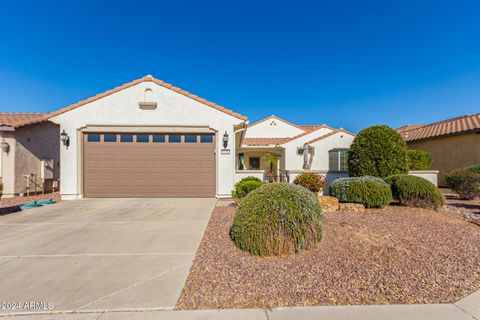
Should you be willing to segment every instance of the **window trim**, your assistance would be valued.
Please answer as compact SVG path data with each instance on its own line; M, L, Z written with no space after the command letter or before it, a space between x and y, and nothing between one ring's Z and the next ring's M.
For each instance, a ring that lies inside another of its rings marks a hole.
M260 161L260 157L255 157L256 156L252 157L249 157L249 170L260 170L261 165ZM252 168L251 162L252 164L252 159L258 159L258 168Z
M341 148L337 149L333 149L329 150L328 165L328 170L330 171L343 172L347 172L348 170L348 157L349 149L346 149ZM336 156L336 167L335 169L331 168L331 156L332 154ZM341 157L343 152L345 152L347 157L346 163L344 168L342 168L342 157Z

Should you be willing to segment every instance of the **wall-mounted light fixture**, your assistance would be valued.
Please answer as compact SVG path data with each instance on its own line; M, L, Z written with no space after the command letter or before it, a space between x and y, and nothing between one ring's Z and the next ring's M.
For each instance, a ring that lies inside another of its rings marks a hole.
M4 140L2 140L0 144L0 147L3 152L8 153L10 149L10 147L9 143Z
M229 136L228 135L228 134L226 130L223 136L223 145L224 149L226 149L228 145Z
M64 146L68 147L69 145L70 139L68 135L65 131L64 128L62 132L60 135L60 140L63 144Z

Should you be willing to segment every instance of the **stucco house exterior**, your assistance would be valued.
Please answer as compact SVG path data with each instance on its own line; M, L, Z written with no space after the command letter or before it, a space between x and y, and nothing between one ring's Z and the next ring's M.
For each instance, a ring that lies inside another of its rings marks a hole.
M424 125L408 125L398 128L397 131L402 135L410 149L420 149L429 152L432 156L432 169L439 171L438 178L439 185L444 185L444 180L445 174L452 170L480 163L480 113L476 114L466 115Z
M299 126L273 116L248 126L247 117L148 75L52 113L47 118L59 127L62 143L60 147L60 191L63 199L75 199L85 197L230 197L235 182L247 175L263 176L264 158L268 153L277 155L279 160L277 168L278 172L290 171L292 182L295 175L305 170L320 172L328 177L346 175L346 153L355 135L343 129L334 129L326 125Z
M265 163L266 156L275 155L278 160L274 170L276 174L275 180L288 180L292 182L297 175L305 171L315 172L326 176L327 184L334 179L348 175L347 166L348 150L355 136L354 134L341 128L335 129L325 124L317 125L296 125L273 115L248 126L238 149L237 148L236 181L246 176L251 175L261 178L265 178L265 173L271 170Z
M15 196L50 192L58 188L58 181L60 174L59 161L60 157L59 136L59 130L58 126L46 120L47 114L33 113L0 113L0 176L3 186L2 198L9 198Z

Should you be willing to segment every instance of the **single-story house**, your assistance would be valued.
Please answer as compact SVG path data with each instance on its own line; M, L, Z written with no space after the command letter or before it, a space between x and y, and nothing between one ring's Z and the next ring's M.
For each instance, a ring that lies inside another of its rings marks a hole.
M271 180L292 182L297 175L305 171L316 172L326 176L327 184L333 179L348 175L347 169L348 150L356 135L341 128L335 129L325 124L317 125L296 125L273 115L248 126L236 152L236 181L248 175L256 176L262 179L266 178ZM270 166L265 162L272 155L276 156L277 162ZM272 174L268 173L272 170Z
M59 162L60 156L60 149L59 130L58 126L46 120L48 114L32 113L0 113L0 177L3 187L2 197L7 198L22 195L35 194L45 192L50 192L58 188L58 181L60 174Z
M439 171L438 180L440 185L444 185L444 180L445 174L452 170L476 164L480 164L480 113L476 114L466 115L437 122L425 125L408 125L398 128L397 131L402 135L410 149L420 149L429 152L432 156L432 169Z
M346 175L347 151L355 135L343 129L334 129L326 125L299 126L273 116L248 126L247 117L148 75L55 112L48 116L49 120L60 127L60 150L60 189L63 199L75 199L85 197L229 197L235 182L247 175L258 175L263 178L266 156L271 153L279 157L275 169L279 176L289 170L291 179L300 172L307 170L323 173L329 177Z

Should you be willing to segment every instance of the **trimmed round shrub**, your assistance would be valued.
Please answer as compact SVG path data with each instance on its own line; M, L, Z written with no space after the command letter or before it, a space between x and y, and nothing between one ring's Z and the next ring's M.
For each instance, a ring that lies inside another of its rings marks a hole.
M357 177L341 178L333 181L330 185L329 191L331 195L337 198L340 202L361 203L367 208L382 208L388 205L392 200L392 193L390 187L390 185L380 178L369 176L364 176L362 177Z
M432 160L431 154L423 150L407 150L407 155L408 169L411 170L428 170L431 168Z
M440 190L431 182L423 178L405 174L401 174L397 175L393 175L386 178L386 182L390 184L392 192L393 198L399 200L401 205L433 209L437 209L444 205L445 201L445 198Z
M372 126L361 131L355 138L350 148L348 163L349 174L351 177L360 176L374 176L383 178L395 174L407 173L408 169L407 161L406 144L400 134L390 127L377 125L378 126Z
M317 193L321 190L323 190L325 182L324 176L321 175L316 173L310 172L304 172L297 176L294 180L294 184L299 185L310 190L311 191L315 193Z
M476 165L470 167L454 170L448 173L445 177L445 181L446 185L457 193L462 199L471 200L480 195L480 165Z
M234 189L232 192L232 196L237 202L244 198L245 197L252 191L263 185L263 183L259 178L251 176L242 179L238 182L235 184Z
M311 248L322 239L322 213L317 197L310 191L300 186L286 183L265 184L252 192L242 200L236 212L230 234L233 241L240 249L247 251L253 255L264 256L291 254L302 250Z

